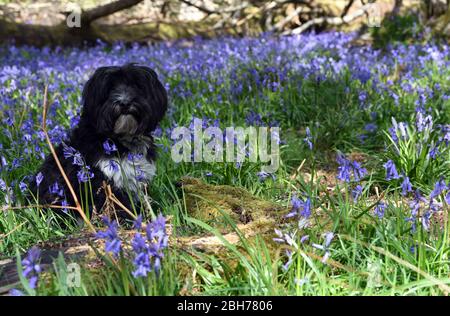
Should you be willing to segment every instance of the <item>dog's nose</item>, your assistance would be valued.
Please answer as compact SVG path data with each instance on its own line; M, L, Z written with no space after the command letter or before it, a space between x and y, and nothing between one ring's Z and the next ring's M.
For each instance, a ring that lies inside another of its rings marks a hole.
M120 109L122 113L128 111L130 107L130 104L127 102L120 102L119 105Z

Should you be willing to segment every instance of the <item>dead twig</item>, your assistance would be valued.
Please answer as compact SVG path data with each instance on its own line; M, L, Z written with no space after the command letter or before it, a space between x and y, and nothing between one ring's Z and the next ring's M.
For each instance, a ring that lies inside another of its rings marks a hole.
M75 209L79 214L91 230L95 233L96 231L94 227L86 216L84 212L81 207L76 194L62 166L57 155L53 145L48 134L46 123L47 109L48 105L47 104L48 86L46 84L44 91L43 110L42 127L41 127L46 139L49 146L51 152L59 170L71 194L75 204Z

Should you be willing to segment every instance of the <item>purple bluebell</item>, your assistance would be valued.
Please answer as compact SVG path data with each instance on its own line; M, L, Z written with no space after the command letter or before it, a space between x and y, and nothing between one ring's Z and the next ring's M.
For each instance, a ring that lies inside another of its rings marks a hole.
M10 290L9 293L10 296L25 296L25 294L21 291L17 289L14 288Z
M271 177L274 181L276 178L276 176L272 173L268 173L264 171L259 171L261 172L257 172L257 175L260 181L263 181L269 177Z
M309 197L304 201L300 199L295 195L293 195L291 199L292 208L291 212L286 215L286 218L297 216L305 218L309 218L311 214L311 201Z
M103 144L103 148L106 154L109 155L114 152L117 151L117 148L115 144L110 140L106 140Z
M161 260L164 255L163 251L168 247L168 237L166 230L165 218L160 214L155 220L146 225L146 238L144 238L140 232L136 233L133 239L132 244L133 250L135 254L134 263L135 269L133 272L133 277L146 277L149 272L152 271L159 273L161 266ZM142 226L137 218L134 225Z
M379 202L381 203L378 203L376 207L375 206L374 214L380 219L382 219L383 218L385 214L386 206L383 202Z
M114 160L109 160L108 168L112 171L114 172L118 172L119 170L119 164Z
M430 195L430 199L433 199L440 195L443 191L447 190L448 188L444 179L441 179L435 183L434 188Z
M358 185L353 189L351 194L354 201L356 202L358 200L362 193L363 189L364 188L360 185Z
M49 192L52 194L60 196L58 197L63 197L64 195L64 191L63 187L58 184L58 182L55 182L54 184L49 187Z
M143 154L141 153L128 153L127 157L128 161L132 162L136 162L140 161L143 157Z
M447 205L450 205L450 191L446 194L445 198L445 202L446 200Z
M24 193L28 188L27 184L22 181L19 183L19 188L22 193Z
M314 149L313 148L312 137L309 127L307 127L306 130L306 138L305 136L304 141L307 145L310 150Z
M100 239L104 239L105 241L105 251L113 254L116 258L119 254L122 248L121 246L122 242L119 236L117 231L118 227L117 223L115 221L111 221L109 218L105 217L104 216L102 220L107 227L108 228L104 231L97 232L96 237Z
M77 177L79 182L83 182L83 183L87 182L94 177L94 173L90 171L90 167L89 166L85 166L77 172Z
M366 124L364 128L367 132L372 133L376 132L377 128L377 125L374 123L369 123L367 124Z
M41 252L38 247L34 246L28 252L25 258L21 262L23 271L22 274L28 281L30 283L28 284L31 289L36 289L39 278L39 275L42 270L40 264L39 265L40 260Z
M75 165L82 166L85 164L84 163L83 159L80 153L74 148L63 143L63 154L66 160L70 158L73 159L72 164Z
M409 177L405 176L403 176L404 179L401 185L402 193L403 196L406 196L408 192L412 192L412 185L410 181Z
M39 186L43 180L44 177L42 173L40 172L36 175L35 182L36 180L36 184L39 188Z
M430 159L436 159L440 154L439 147L436 145L431 145L430 144L431 148L428 154L428 155Z
M140 233L136 233L132 241L132 248L136 255L133 261L135 269L132 273L134 277L146 277L149 272L151 272L151 267L147 244L145 239Z
M355 161L351 161L346 158L342 153L338 153L337 157L337 161L339 165L338 168L338 173L337 178L342 181L346 182L350 182L353 176L354 181L359 181L367 174L367 170L361 166L360 162Z
M383 165L386 170L386 180L390 181L391 180L395 179L399 179L400 177L397 171L395 164L392 160L389 160Z
M142 215L138 215L134 222L133 223L133 228L134 228L139 231L140 229L141 231L142 225L142 219L143 221Z

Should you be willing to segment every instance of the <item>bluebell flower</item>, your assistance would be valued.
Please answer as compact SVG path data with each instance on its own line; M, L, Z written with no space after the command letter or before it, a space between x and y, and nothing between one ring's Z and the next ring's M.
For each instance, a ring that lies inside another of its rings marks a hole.
M141 153L130 153L132 152L128 153L127 158L130 162L135 162L139 161L143 158L143 154Z
M94 173L90 171L90 167L89 166L85 166L77 172L77 177L79 182L83 182L83 183L87 182L94 177Z
M322 263L326 263L328 260L331 254L330 255L329 247L334 237L334 233L332 232L328 232L324 234L324 240L325 238L323 245L321 245L313 243L311 246L317 249L324 251L324 255L321 260Z
M364 128L367 132L372 133L374 133L377 129L377 125L373 123L369 123L367 124L366 124Z
M305 235L301 237L300 240L301 243L304 243L309 240L309 235Z
M109 155L113 152L117 151L117 147L116 146L113 142L108 139L103 143L103 147L105 151L106 154Z
M142 226L142 215L138 215L134 222L133 221L133 226L137 231L141 230Z
M406 196L408 192L412 192L412 185L409 178L410 177L404 176L404 179L401 185L402 191L402 195L405 196Z
M69 209L66 207L69 206L69 205L66 199L65 199L61 202L61 206L63 206L62 210L64 213L68 213Z
M66 160L70 158L73 159L72 164L74 165L83 166L84 164L84 162L80 152L79 152L74 148L63 143L63 154Z
M297 216L305 218L309 218L311 214L311 201L309 197L304 201L300 199L295 195L293 195L291 199L292 208L291 212L284 217L288 218L292 217Z
M379 202L381 203L378 203L374 211L374 214L380 219L382 219L384 217L386 206L383 202Z
M17 289L14 289L14 288L10 290L9 293L10 296L24 296L24 293L21 291Z
M445 180L441 179L440 180L436 182L433 190L430 195L430 199L433 199L438 196L444 191L448 189L447 185L446 184Z
M293 262L293 252L288 250L285 250L286 255L288 260L282 266L283 271L287 271Z
M54 184L49 187L49 192L52 194L58 195L59 197L63 197L64 195L64 191L63 187L60 187L58 183L59 182L55 182Z
M362 193L363 189L364 188L360 185L358 185L353 189L351 194L354 201L356 202L358 200Z
M447 146L449 146L450 140L450 126L449 124L447 125L442 126L442 130L443 136L441 139L446 145Z
M350 182L353 174L353 178L355 181L359 181L367 174L367 170L360 165L357 161L351 161L346 158L342 153L338 153L337 157L337 161L339 165L338 168L338 173L337 178L342 181L346 182Z
M383 165L386 170L386 180L390 181L391 180L395 179L399 179L400 177L396 169L395 163L391 160L387 160L389 161L387 162Z
M423 115L421 111L417 111L416 114L416 127L418 132L431 131L433 126L433 120L431 115L427 115L426 117L423 117Z
M22 193L24 193L28 188L27 184L22 181L19 183L19 188Z
M151 271L150 256L149 258L148 247L146 241L140 233L136 233L132 241L132 248L136 255L133 262L136 270L132 272L134 277L145 277Z
M353 172L354 179L355 181L359 181L367 174L367 170L361 166L359 162L355 161L351 162L351 168Z
M165 227L165 218L160 214L155 220L147 224L146 229L146 240L140 233L136 233L132 242L132 247L135 254L134 263L135 269L133 273L133 277L145 277L151 271L158 273L161 268L161 260L163 257L163 251L168 245L168 238ZM140 227L141 225L139 218L134 224Z
M342 181L346 182L350 182L351 180L351 175L350 162L346 159L344 155L338 153L337 157L337 161L339 164L338 169L338 173L337 178Z
M327 232L325 235L325 242L324 244L325 248L328 248L331 243L331 242L334 237L334 233L332 232Z
M307 127L306 130L306 137L304 138L304 142L307 144L309 149L312 150L313 148L312 137L309 127Z
M109 160L109 164L108 167L111 171L116 172L120 171L119 170L119 164L114 160Z
M42 173L40 172L36 175L36 179L35 179L37 187L39 187L40 183L42 182L44 177Z
M2 179L0 177L0 190L5 191L6 191L7 187L6 182Z
M111 221L109 218L105 217L103 219L104 224L108 227L105 231L101 231L96 234L96 237L105 240L105 251L113 254L113 256L117 257L121 250L121 241L117 231L117 224L115 221Z
M36 289L39 278L39 275L42 270L39 264L41 252L38 247L34 246L28 252L25 258L21 262L23 270L22 275L28 280L30 289Z
M257 172L257 175L260 181L263 181L269 177L271 177L274 181L276 178L276 176L272 173L268 173L264 171L259 171L261 172Z
M450 190L445 197L445 202L446 200L447 205L450 205Z
M431 149L430 150L428 154L429 158L434 159L436 159L440 154L439 147L437 147L441 144L438 142L437 144L433 144L433 143L429 145Z

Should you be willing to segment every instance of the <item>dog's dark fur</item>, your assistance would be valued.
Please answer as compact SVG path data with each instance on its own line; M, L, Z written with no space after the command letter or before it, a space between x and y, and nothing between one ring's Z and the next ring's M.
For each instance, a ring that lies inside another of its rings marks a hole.
M117 186L114 176L107 177L98 165L100 161L114 157L125 160L129 153L142 154L145 162L152 164L155 158L155 149L151 134L165 114L167 107L167 94L156 74L152 69L134 64L128 64L121 67L115 66L98 68L85 85L82 95L82 111L79 123L71 132L69 139L64 143L80 152L84 160L94 175L90 180L95 208L99 213L105 201L105 192L101 188L104 181L111 185L113 193L125 206L130 207L129 188ZM70 205L74 205L74 201L58 169L53 156L49 154L39 171L44 177L42 183L37 187L33 178L31 189L34 194L38 193L39 203L44 204L61 204L63 198L51 193L50 187L56 182L64 188L64 195ZM56 149L59 160L80 200L80 186L84 192L84 183L80 184L77 176L80 166L73 164L73 159L65 158L63 152L63 145L59 145ZM113 142L117 146L117 151L109 155L105 153L103 145L106 140ZM88 205L91 210L93 205ZM131 192L133 196L137 192Z

